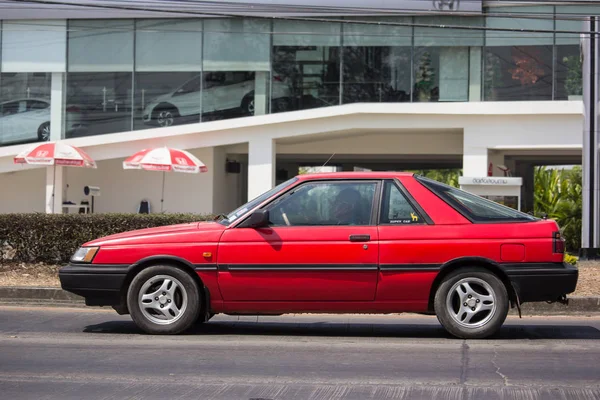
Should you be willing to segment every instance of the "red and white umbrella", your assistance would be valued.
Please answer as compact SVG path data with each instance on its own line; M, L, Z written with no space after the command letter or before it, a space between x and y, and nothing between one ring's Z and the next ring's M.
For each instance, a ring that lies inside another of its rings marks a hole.
M79 148L60 142L50 142L33 146L26 149L17 155L13 160L15 164L25 164L53 166L51 165L80 167L93 168L97 168L95 161L89 155Z
M76 147L60 142L45 142L47 143L37 144L27 148L12 159L15 164L25 164L36 165L53 166L53 170L52 207L53 212L56 212L54 205L56 173L56 166L65 166L89 168L97 168L96 162L84 151Z
M165 147L159 148L145 149L138 152L126 159L123 163L123 169L142 169L150 171L158 171L163 172L161 203L161 212L163 211L164 200L165 172L171 171L187 173L195 173L206 172L209 170L202 161L187 151Z
M189 173L207 172L207 168L203 162L187 151L177 149L162 147L163 148L145 149L136 153L123 162L123 169L141 169L153 171L171 171Z

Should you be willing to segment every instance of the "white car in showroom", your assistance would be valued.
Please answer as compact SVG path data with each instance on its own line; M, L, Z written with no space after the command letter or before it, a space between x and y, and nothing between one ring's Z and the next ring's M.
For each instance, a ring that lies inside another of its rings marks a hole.
M164 127L173 125L199 115L200 111L200 92L202 87L202 114L208 114L231 110L238 110L243 115L253 115L255 110L254 98L255 82L255 72L210 72L204 74L204 82L202 86L202 74L189 80L175 90L154 99L144 107L143 116L144 123ZM272 84L272 99L286 99L290 97L290 88L280 77L273 77Z
M37 98L20 98L0 103L0 145L38 141L48 141L50 138L50 103L47 99ZM68 133L74 130L78 130L83 128L81 110L76 106L66 106L66 124Z

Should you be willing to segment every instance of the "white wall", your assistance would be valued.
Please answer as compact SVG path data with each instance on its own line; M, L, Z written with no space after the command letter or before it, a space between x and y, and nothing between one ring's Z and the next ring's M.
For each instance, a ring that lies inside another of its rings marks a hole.
M160 212L161 204L162 173L142 170L122 170L122 159L99 161L96 170L75 168L65 168L65 181L69 186L65 200L77 203L87 198L83 195L83 189L85 185L99 186L101 190L101 196L95 199L95 212L99 213L114 212L137 212L140 200L149 199L152 212ZM170 172L165 173L165 185L164 210L169 213L178 212L205 213L213 213L213 179L214 173L213 148L190 150L193 154L206 164L209 170L207 173L193 174Z
M0 174L0 213L20 213L41 212L45 211L46 168L37 168L27 170Z

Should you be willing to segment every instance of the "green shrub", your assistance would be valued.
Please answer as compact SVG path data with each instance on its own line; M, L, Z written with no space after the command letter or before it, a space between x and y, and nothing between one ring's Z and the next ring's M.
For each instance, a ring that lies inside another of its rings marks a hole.
M213 219L208 215L184 214L70 214L63 215L57 214L0 214L0 262L40 262L52 264L60 264L67 263L77 248L85 242L116 233L139 229Z

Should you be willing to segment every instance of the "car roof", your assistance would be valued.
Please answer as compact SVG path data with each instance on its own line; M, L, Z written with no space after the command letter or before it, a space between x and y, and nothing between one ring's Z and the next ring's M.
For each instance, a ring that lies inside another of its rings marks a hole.
M314 173L298 175L299 180L308 180L331 179L390 179L402 176L412 176L415 174L411 172L328 172L324 173Z
M16 98L9 100L1 102L0 103L0 104L4 104L14 102L32 100L36 101L40 101L48 103L50 103L51 102L47 99L41 98L32 97L30 98Z

